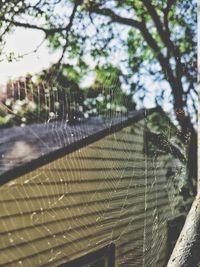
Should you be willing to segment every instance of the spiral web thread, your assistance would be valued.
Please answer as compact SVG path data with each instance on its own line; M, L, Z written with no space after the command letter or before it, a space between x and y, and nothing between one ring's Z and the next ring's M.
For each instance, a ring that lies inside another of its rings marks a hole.
M114 243L116 247L116 266L134 266L138 267L165 266L167 259L167 244L168 240L167 223L170 218L174 218L180 214L180 207L183 200L179 192L186 176L184 164L156 146L149 153L149 144L145 137L145 130L152 128L148 115L145 118L107 136L44 165L1 186L1 243L0 258L1 266L57 266ZM21 126L1 130L1 173L45 154L65 146L82 135L83 140L90 130L91 124L100 123L106 127L112 126L111 120L117 117L122 120L128 116L115 105L104 114L94 118L88 123L90 113L79 117L83 109L80 105L78 93L70 92L69 88L62 88L54 80L41 82L37 85L30 80L25 79L21 81L10 82L7 88L7 95L1 106L1 111ZM120 86L114 81L110 93L111 97L107 98L107 92L103 90L104 98L109 103L108 107L115 102L115 89ZM165 136L171 138L171 124L164 130ZM33 121L33 125L28 125L28 120ZM24 109L28 109L29 113L24 114ZM10 141L13 147L8 147ZM96 266L89 264L85 266Z

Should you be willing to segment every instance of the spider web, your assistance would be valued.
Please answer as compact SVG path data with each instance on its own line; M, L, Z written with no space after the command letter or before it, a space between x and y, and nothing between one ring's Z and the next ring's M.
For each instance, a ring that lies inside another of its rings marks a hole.
M16 178L1 185L0 199L1 203L1 251L0 262L1 266L58 266L109 245L115 244L116 250L115 260L117 266L134 266L138 267L165 266L168 256L168 220L179 216L183 207L183 199L180 193L182 187L186 182L187 175L185 165L180 159L162 149L154 144L150 144L146 137L146 131L157 131L151 122L151 115L146 114L138 121L125 125L130 115L122 110L115 104L117 84L114 80L109 98L103 89L103 99L107 99L108 109L106 113L90 117L91 109L82 116L78 116L83 108L77 100L77 95L64 88L60 88L54 77L50 81L42 82L37 85L32 81L23 80L10 82L4 105L0 105L3 113L12 116L12 120L21 125L6 129L1 129L1 158L0 165L1 177L12 169L16 169L22 165L41 158L42 165L32 170L28 170L23 174ZM45 156L77 142L81 145L69 153L63 154L50 162L45 162ZM120 123L124 126L90 142L90 136L104 129L111 129L113 125ZM173 127L169 124L162 132L168 140L176 145L176 141L171 133ZM28 125L28 119L34 121L33 125Z

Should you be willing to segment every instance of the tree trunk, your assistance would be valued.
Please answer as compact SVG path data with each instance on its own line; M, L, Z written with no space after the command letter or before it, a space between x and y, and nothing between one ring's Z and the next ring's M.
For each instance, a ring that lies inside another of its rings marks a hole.
M197 134L195 131L191 132L191 134L188 149L188 154L187 165L189 180L191 185L191 189L192 189L194 195L196 195L197 191Z
M187 149L186 150L187 156L186 154L187 162L187 170L189 182L192 192L195 196L197 192L197 133L194 128L188 116L185 116L184 111L181 113L176 110L176 114L177 120L178 120L181 127L181 138L185 145Z

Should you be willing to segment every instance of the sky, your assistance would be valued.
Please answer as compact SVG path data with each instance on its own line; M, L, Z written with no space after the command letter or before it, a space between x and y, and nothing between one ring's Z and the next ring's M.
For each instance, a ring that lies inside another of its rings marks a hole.
M34 74L39 72L43 69L49 66L59 58L59 52L50 53L46 42L41 43L43 40L43 33L39 31L35 30L28 30L19 28L14 31L8 38L7 36L5 52L8 54L13 52L17 55L22 55L27 54L23 58L17 61L12 62L8 62L7 60L0 62L0 84L4 84L8 78L15 78L20 76L24 76L28 73ZM33 51L41 44L36 53Z

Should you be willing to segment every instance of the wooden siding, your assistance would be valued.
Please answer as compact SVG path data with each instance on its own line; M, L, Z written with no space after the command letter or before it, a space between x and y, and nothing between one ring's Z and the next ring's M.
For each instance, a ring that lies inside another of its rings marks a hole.
M69 261L113 243L116 245L116 266L130 267L160 267L165 266L167 251L167 219L176 215L176 209L171 205L169 191L170 184L166 176L167 169L165 164L170 155L162 155L156 158L148 156L144 153L144 127L145 121L143 120L119 131L76 151L71 153L24 175L2 186L0 190L0 199L1 205L0 212L1 228L0 247L0 266L26 266L45 266L52 267Z

